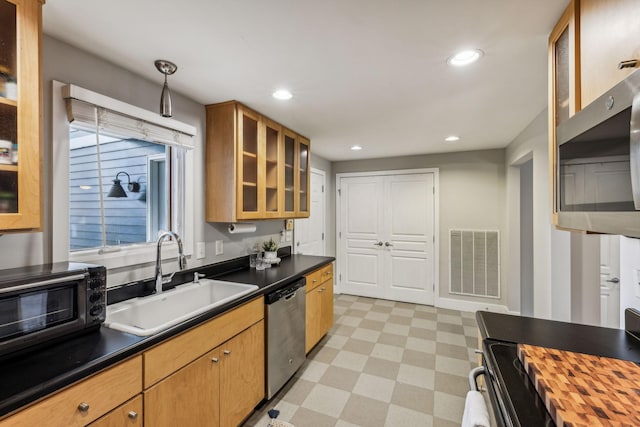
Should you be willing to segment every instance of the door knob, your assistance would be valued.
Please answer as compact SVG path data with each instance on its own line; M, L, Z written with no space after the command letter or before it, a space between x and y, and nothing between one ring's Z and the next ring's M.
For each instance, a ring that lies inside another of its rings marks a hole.
M379 247L383 246L383 242L381 241L378 242L373 244L374 245Z
M619 278L615 277L614 278L606 280L606 282L615 283L619 283Z
M394 246L393 245L393 244L389 242L385 242L385 246L388 247Z

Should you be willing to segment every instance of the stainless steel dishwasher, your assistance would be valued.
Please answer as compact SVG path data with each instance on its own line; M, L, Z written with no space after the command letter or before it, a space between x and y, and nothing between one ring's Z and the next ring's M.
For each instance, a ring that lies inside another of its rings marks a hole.
M306 279L302 278L278 290L266 295L266 302L267 335L266 339L267 347L267 399L271 399L275 394L293 375L306 359L305 348Z

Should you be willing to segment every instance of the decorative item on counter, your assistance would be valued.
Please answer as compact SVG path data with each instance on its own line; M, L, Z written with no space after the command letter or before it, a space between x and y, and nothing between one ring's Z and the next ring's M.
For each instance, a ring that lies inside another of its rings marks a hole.
M278 244L272 239L274 238L270 238L269 240L264 242L262 246L262 248L265 252L264 257L266 259L273 259L277 258L277 254Z
M0 140L0 164L12 164L12 156L13 142L6 140Z
M269 266L273 264L278 264L281 260L277 255L278 243L271 238L269 240L263 243L262 248L264 251L263 262Z

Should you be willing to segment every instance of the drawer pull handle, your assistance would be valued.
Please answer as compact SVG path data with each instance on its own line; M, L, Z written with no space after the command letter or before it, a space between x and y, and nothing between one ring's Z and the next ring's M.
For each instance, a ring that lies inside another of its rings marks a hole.
M224 350L223 354L224 353L226 355L230 355L231 353L231 351L229 350Z
M219 359L216 357L215 357L211 359L213 363L218 363Z
M128 418L130 418L132 420L136 420L138 416L138 413L134 411L130 411L128 414Z
M78 405L78 411L85 413L89 411L90 407L89 403L83 402Z
M317 281L317 279L313 279L313 281L311 282L316 283Z
M319 291L319 293L321 293L325 291L327 289L323 288L320 288Z

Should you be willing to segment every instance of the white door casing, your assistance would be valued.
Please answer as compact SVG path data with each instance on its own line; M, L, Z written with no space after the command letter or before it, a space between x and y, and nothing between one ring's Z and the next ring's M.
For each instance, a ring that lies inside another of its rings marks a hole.
M325 201L326 176L324 171L318 169L312 168L310 182L311 197L310 202L310 214L308 218L294 220L294 242L293 247L295 253L299 254L325 256L326 251L325 237L326 229L325 214L326 199Z
M434 304L435 284L437 280L437 193L437 169L394 171L337 175L337 184L337 249L338 291L345 293L425 304Z

